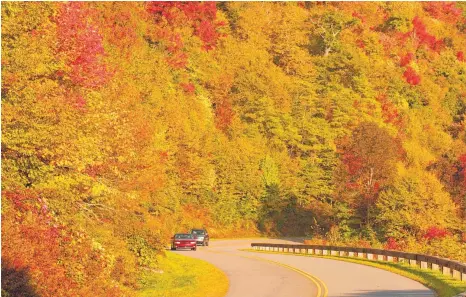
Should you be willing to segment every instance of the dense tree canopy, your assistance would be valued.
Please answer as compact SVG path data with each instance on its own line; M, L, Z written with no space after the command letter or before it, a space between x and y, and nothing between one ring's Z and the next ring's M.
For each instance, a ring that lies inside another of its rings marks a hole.
M465 3L427 2L330 3L200 2L14 2L2 4L2 237L2 279L2 293L14 295L19 285L30 296L129 296L137 290L139 272L156 267L155 255L161 252L172 232L204 226L215 236L237 236L261 233L319 237L342 244L361 243L432 253L466 260L466 126L466 7Z

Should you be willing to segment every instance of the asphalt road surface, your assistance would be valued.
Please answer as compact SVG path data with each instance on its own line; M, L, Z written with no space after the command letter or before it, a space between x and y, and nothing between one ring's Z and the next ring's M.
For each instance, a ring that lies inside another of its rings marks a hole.
M279 254L269 254L239 251L239 249L250 248L250 242L296 243L300 240L258 239L224 240L211 241L209 247L200 246L196 252L190 251L177 251L177 253L208 261L224 271L229 278L230 286L227 297L340 297L435 297L434 292L417 282L387 271L362 265L328 259Z

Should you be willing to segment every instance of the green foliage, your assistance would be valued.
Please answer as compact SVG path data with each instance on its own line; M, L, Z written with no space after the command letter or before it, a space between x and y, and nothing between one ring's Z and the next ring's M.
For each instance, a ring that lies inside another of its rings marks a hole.
M378 207L379 213L377 217L381 229L387 236L399 239L409 237L420 237L423 231L427 230L435 221L435 226L443 228L454 229L459 226L457 219L451 215L455 213L455 207L448 194L444 192L440 183L433 175L426 173L421 173L415 170L410 170L401 174L397 181L381 193L378 202Z

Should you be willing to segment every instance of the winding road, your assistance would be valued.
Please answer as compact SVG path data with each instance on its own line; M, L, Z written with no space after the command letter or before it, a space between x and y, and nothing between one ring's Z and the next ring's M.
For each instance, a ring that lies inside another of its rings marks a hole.
M211 241L209 247L198 247L197 252L185 251L177 251L177 253L204 260L213 264L224 271L228 276L230 283L230 287L226 297L334 297L435 297L434 292L417 282L387 271L362 265L328 259L280 254L270 254L239 251L250 247L251 242L296 243L296 241L277 239L261 239L221 240Z

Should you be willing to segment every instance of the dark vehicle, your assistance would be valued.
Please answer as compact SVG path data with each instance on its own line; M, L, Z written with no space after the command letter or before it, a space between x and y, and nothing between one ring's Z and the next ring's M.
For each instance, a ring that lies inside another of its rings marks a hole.
M185 233L187 234L178 233L177 235L176 233L172 239L171 250L175 250L179 248L188 248L192 250L196 251L197 248L195 236L192 234Z
M203 246L207 246L209 245L209 241L210 239L206 229L192 229L191 232L196 238L197 245L198 244L199 244Z

